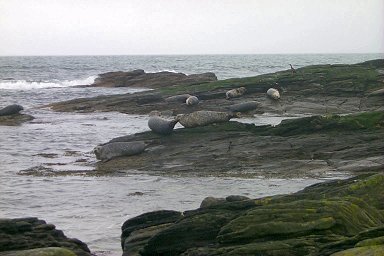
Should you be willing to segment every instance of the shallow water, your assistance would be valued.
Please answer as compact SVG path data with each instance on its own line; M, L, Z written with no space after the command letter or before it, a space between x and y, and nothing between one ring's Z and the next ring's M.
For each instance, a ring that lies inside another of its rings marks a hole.
M150 211L163 209L186 210L197 208L202 200L207 196L222 197L233 195L244 195L253 198L282 193L292 193L322 179L267 179L263 177L254 177L248 173L243 179L241 175L223 177L197 176L193 174L180 176L130 171L103 177L82 176L80 172L92 172L96 160L91 151L98 144L103 143L115 137L147 130L147 117L114 113L94 113L90 114L70 113L56 113L46 109L31 110L36 119L19 127L0 127L0 137L3 141L0 145L2 186L0 187L1 201L0 212L2 217L12 217L35 216L53 223L69 237L75 237L87 243L92 251L106 251L110 254L117 255L121 254L120 243L120 229L123 222L129 218ZM56 171L80 171L79 175L57 176L32 176L16 175L20 171L27 173L31 167L46 168ZM270 123L276 124L278 117L270 117ZM267 124L268 117L263 115L261 124Z

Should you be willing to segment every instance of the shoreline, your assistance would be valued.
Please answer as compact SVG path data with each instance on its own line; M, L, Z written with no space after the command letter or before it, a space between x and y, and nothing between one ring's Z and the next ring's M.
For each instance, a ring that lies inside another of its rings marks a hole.
M124 113L147 114L153 110L172 111L172 115L189 113L205 109L217 111L243 101L256 100L260 102L261 108L245 113L244 116L252 116L256 114L268 112L274 113L303 114L303 108L314 116L285 121L281 125L260 127L236 122L228 122L201 127L176 129L169 137L147 132L118 138L114 141L127 141L143 140L149 142L151 146L142 154L131 157L120 157L104 163L99 161L96 166L98 175L108 175L120 170L139 170L144 172L153 169L173 174L208 172L214 175L221 175L223 171L238 172L258 169L269 170L272 177L283 177L288 178L317 176L316 172L341 170L352 175L368 172L383 173L384 160L382 156L383 144L380 140L384 135L383 118L382 93L372 94L383 89L383 74L375 70L383 70L383 63L373 62L353 65L312 66L297 70L301 74L293 77L289 71L283 71L251 78L231 79L201 85L165 87L153 91L127 95L102 96L91 99L80 99L52 105L53 109L64 111L88 112L97 111L119 111ZM202 99L201 104L191 108L181 104L164 102L164 98L176 95L182 92L193 93ZM267 98L264 91L277 80L285 90L279 105ZM228 200L218 200L218 207L213 212L221 215L230 207L248 207L249 199L242 199L230 204ZM226 101L224 96L228 89L244 85L249 92L242 97ZM172 236L173 224L167 221L169 229L156 230L167 237ZM153 249L151 244L152 234L146 233L148 239L139 243L147 245L148 254ZM193 253L200 252L199 248L189 247ZM216 253L208 248L201 248L203 252ZM339 116L334 114L344 114L353 112L354 115ZM193 215L188 215L183 222L188 222ZM134 228L138 233L142 232L141 228ZM239 248L248 249L240 245L232 245ZM196 209L198 214L206 210ZM132 247L128 241L126 250ZM343 73L333 71L343 69ZM255 200L261 202L269 198ZM238 239L230 236L225 239ZM154 242L159 236L153 236Z

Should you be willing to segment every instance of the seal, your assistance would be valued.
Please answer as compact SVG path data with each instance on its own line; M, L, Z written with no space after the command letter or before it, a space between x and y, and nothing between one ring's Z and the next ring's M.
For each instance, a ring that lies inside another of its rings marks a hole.
M155 133L165 135L171 134L174 128L178 121L176 120L170 120L157 116L153 115L155 116L151 116L148 121L148 127Z
M186 104L189 106L197 105L199 103L199 99L195 96L191 96L186 99Z
M236 104L234 104L229 106L229 110L233 112L245 112L253 110L260 106L260 103L256 101L247 101L249 102L244 102Z
M24 109L21 105L13 104L14 105L9 105L1 109L0 110L0 116L5 116L17 114L22 110Z
M189 94L182 94L178 95L172 96L165 98L166 103L167 102L176 102L185 103L187 99L192 95Z
M93 151L96 156L97 159L102 161L105 162L117 157L124 156L130 156L139 154L143 152L144 152L146 146L144 142L142 141L135 141L133 142L115 142L109 143L102 145L96 146Z
M241 87L239 88L233 89L226 92L226 99L228 99L242 96L246 91L247 91L245 87Z
M177 115L176 119L182 125L187 128L202 126L208 125L214 123L222 122L226 122L230 120L231 118L240 116L238 114L238 113L227 112L205 111L197 111L192 113L186 114L181 114Z
M268 95L271 99L276 100L280 99L280 94L278 90L274 88L271 88L267 90L267 97Z

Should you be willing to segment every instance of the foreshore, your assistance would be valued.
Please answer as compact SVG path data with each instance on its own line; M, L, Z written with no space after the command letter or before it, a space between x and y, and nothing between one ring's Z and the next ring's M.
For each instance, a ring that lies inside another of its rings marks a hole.
M239 120L191 128L174 129L170 135L157 134L151 131L117 138L104 143L144 141L147 146L144 152L133 156L117 157L105 162L99 161L90 175L107 175L123 171L157 172L166 174L207 175L249 175L278 178L320 177L340 173L357 177L342 181L334 181L309 187L294 194L254 199L236 196L216 199L207 198L198 209L185 212L161 211L145 214L129 220L122 227L122 243L123 255L330 255L338 256L365 253L384 253L384 208L383 204L384 136L384 60L375 60L353 65L319 65L300 68L294 73L289 70L253 77L180 84L173 82L169 85L163 84L149 91L132 94L102 96L55 103L49 106L55 111L76 111L80 112L113 111L129 114L148 114L154 111L165 113L171 118L177 115L191 113L201 110L228 112L236 104L247 102L257 102L257 107L242 112ZM276 126L259 126L238 122L242 119L263 113L271 113L283 116L309 116L285 121ZM167 100L171 97L184 94L197 96L200 101L197 105L189 106L184 103ZM15 234L29 232L31 228L15 228L12 234L6 220L1 226L0 235L11 236ZM226 99L226 91L240 87L246 88L246 93L237 98ZM277 87L281 94L280 101L267 98L266 92L270 87ZM36 244L29 247L22 243L15 250L23 250L41 247L53 247ZM75 251L64 244L57 245L73 251L78 255L87 255ZM2 244L0 251L7 251L8 255L14 255Z

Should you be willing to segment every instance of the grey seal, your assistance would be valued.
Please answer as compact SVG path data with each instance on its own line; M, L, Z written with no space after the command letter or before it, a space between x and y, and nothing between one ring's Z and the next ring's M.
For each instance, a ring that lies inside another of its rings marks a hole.
M241 87L239 88L233 89L226 92L226 99L228 99L242 96L246 91L247 91L245 87Z
M163 118L159 116L151 116L148 121L148 126L154 133L166 135L171 134L174 128L178 121L176 120L170 120Z
M192 95L189 94L182 94L178 95L172 96L165 98L166 103L167 102L176 102L185 103L187 99Z
M97 159L102 161L105 162L117 157L122 156L130 156L139 154L143 152L144 152L146 146L144 142L142 141L135 141L133 142L115 142L109 143L102 145L96 146L93 151L96 156Z
M276 100L280 99L280 94L278 90L274 88L271 88L267 90L267 96L268 96L273 99Z
M24 109L21 105L13 104L14 105L9 105L1 109L0 110L0 116L4 116L13 115L18 113L22 110Z
M199 103L199 99L195 96L191 96L186 99L186 104L189 106L197 105Z
M229 110L233 112L245 112L253 110L260 106L260 103L255 101L247 101L249 102L244 102L236 104L231 105L229 106Z
M188 114L181 114L177 115L176 120L177 120L181 123L180 124L187 128L194 127L209 125L210 124L220 122L224 122L228 121L232 118L234 117L238 117L238 113L225 112L207 111L198 111Z

